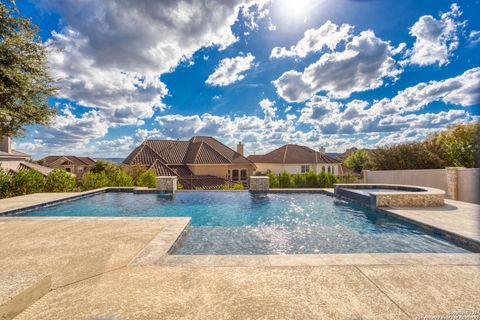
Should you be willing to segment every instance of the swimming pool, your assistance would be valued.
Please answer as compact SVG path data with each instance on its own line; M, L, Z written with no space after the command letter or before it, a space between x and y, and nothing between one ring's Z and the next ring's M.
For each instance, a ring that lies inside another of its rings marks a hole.
M136 194L125 192L106 192L79 199L15 214L17 216L103 216L126 217L138 216L147 217L191 217L191 223L185 235L179 240L172 253L177 254L276 254L321 253L426 252L445 253L469 252L442 239L425 233L422 229L375 210L366 208L355 203L316 193L269 193L262 196L247 192L236 192L180 191L173 197L160 194Z

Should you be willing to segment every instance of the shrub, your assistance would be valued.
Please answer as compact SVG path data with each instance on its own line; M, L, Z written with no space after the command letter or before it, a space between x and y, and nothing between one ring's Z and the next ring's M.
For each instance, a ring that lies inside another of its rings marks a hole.
M278 176L279 178L279 187L282 188L292 188L293 186L291 175L285 172L284 172Z
M156 175L152 170L148 170L139 174L135 182L135 185L141 187L155 188L156 186Z
M445 166L459 166L471 168L480 166L478 155L478 150L480 143L480 123L469 123L467 124L460 124L451 127L447 130L433 134L426 142L426 144L429 150L437 154L444 162Z
M50 192L66 192L73 191L76 186L76 178L68 173L62 169L55 169L51 171L46 180L45 191Z
M130 187L134 185L134 183L132 177L130 176L125 172L121 170L116 170L118 171L113 172L110 178L109 186L118 187Z
M317 174L313 172L308 172L304 174L289 174L285 172L279 175L269 173L268 176L270 180L270 187L273 188L329 188L333 187L333 184L338 182L338 178L333 174L322 171Z
M372 151L368 165L368 169L379 170L395 170L418 169L435 169L444 167L444 163L440 157L428 149L424 143L413 143L407 144L397 145Z
M11 178L7 171L0 167L0 199L5 198L9 196L9 193Z
M278 188L280 187L279 183L279 179L278 175L276 175L272 173L268 173L267 175L269 178L269 184L270 188Z
M113 175L116 171L120 170L120 166L111 161L105 160L97 160L95 164L91 167L89 171L95 173L99 173L103 172L109 177Z
M17 172L11 179L9 195L14 196L29 194L34 193L43 192L45 187L45 178L42 174L35 170L22 169Z
M105 172L102 172L96 173L92 171L89 171L83 175L82 178L81 184L82 186L82 190L90 190L109 186L110 182Z

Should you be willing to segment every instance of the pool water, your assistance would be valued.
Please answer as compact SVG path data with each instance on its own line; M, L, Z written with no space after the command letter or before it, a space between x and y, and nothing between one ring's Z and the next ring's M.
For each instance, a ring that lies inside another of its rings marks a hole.
M173 197L157 194L139 194L116 192L102 193L72 201L24 212L16 215L33 216L63 216L168 217L191 217L191 226L175 247L173 254L285 254L310 253L432 252L439 253L469 252L444 240L427 234L419 228L374 210L368 209L351 202L321 194L307 193L272 193L262 196L246 192L197 192L181 191Z

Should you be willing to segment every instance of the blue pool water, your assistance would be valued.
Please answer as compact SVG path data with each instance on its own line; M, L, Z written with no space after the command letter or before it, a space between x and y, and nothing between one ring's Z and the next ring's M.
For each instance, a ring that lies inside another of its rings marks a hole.
M173 254L274 254L319 253L416 252L434 252L439 253L467 251L441 239L424 233L421 229L374 210L367 209L356 204L325 195L308 193L271 193L265 196L257 196L248 192L190 192L182 191L171 197L157 194L103 193L84 198L17 214L27 216L104 216L127 217L135 216L148 217L192 217L191 224L186 234L179 242L174 250Z

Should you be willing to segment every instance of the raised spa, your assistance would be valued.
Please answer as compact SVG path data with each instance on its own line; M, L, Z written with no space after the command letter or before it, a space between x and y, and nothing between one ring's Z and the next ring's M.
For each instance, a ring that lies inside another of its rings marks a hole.
M335 184L334 190L334 194L338 197L349 199L374 208L377 207L438 207L444 205L444 200L445 192L442 190L426 187L386 184Z

